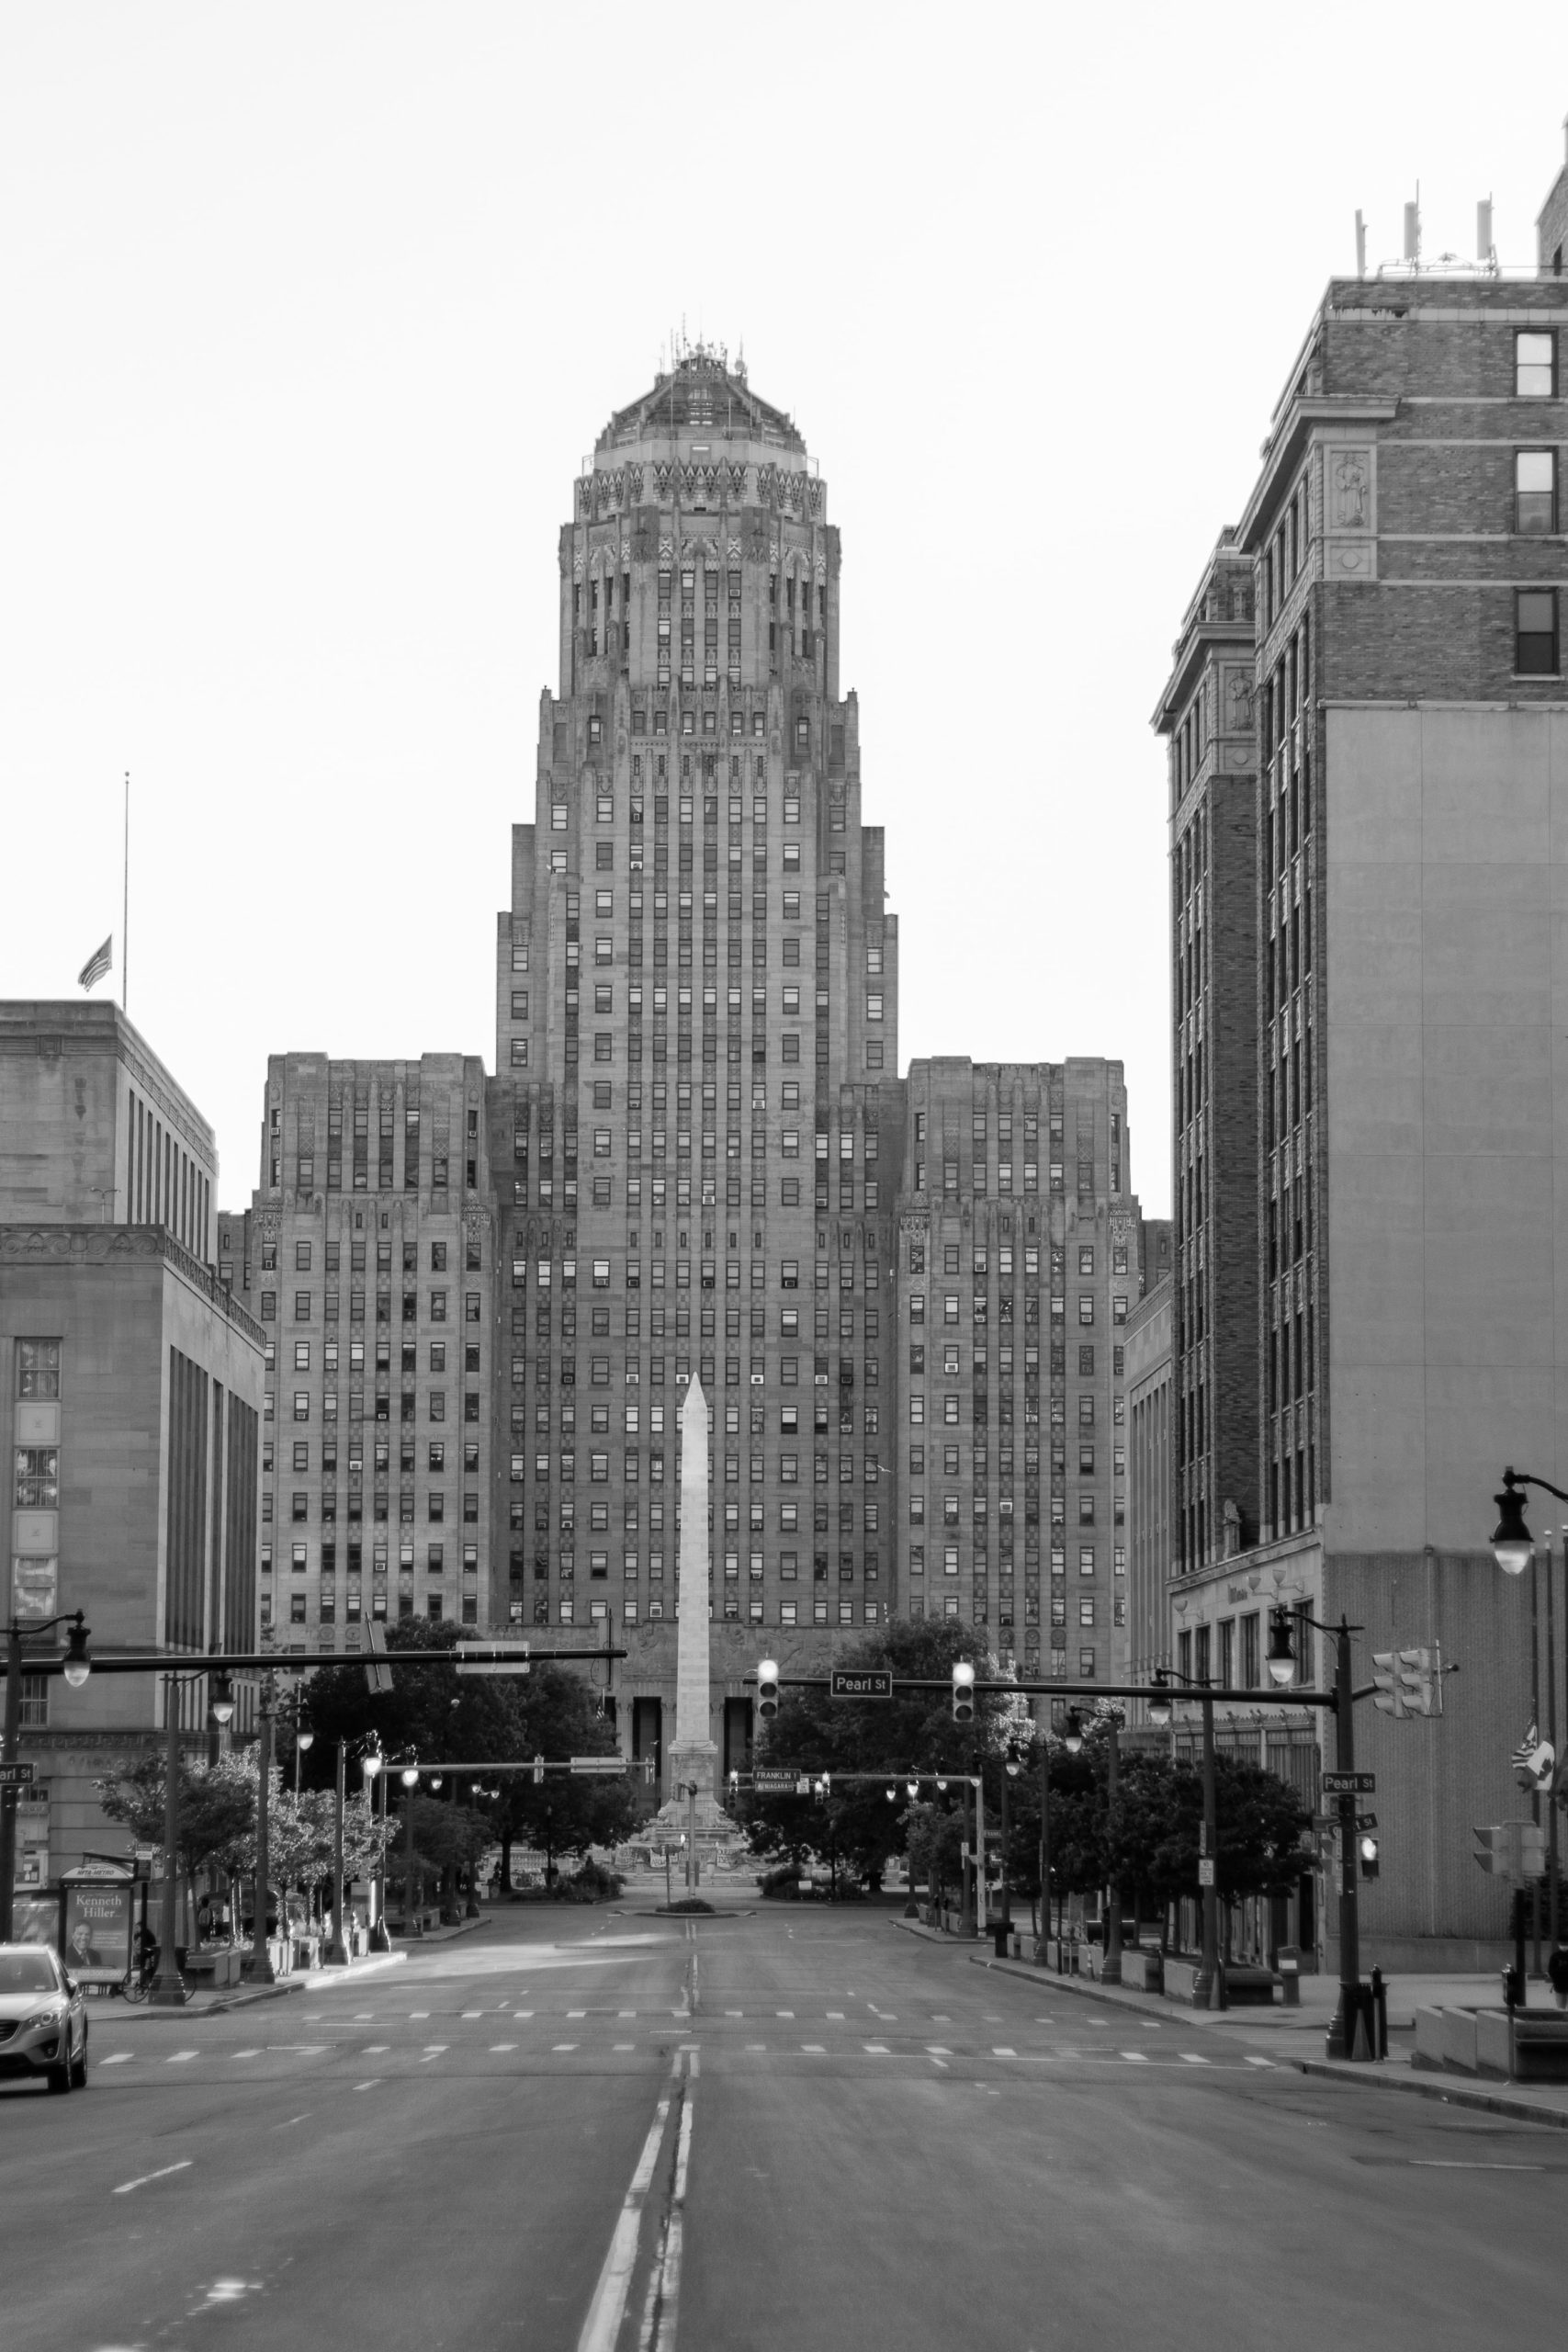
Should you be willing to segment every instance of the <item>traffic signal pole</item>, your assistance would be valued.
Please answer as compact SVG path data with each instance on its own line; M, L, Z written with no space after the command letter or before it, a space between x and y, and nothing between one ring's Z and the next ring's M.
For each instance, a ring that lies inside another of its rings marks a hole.
M1336 1799L1339 1821L1339 1999L1326 2044L1329 2058L1350 2059L1356 2054L1356 2027L1364 2008L1359 1967L1355 1794L1344 1792ZM1348 1775L1355 1771L1350 1629L1343 1616L1333 1635L1336 1645L1336 1757L1337 1772Z

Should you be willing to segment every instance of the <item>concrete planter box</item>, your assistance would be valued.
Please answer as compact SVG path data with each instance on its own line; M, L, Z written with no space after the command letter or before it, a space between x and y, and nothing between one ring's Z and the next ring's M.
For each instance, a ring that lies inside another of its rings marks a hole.
M1139 1950L1123 1955L1123 1984L1129 1988L1156 1994L1164 1993L1165 1976L1163 1955L1158 1951Z
M1163 1965L1163 1989L1167 1997L1191 2007L1199 1972L1198 1962L1167 1956Z
M1444 2043L1444 2011L1434 2007L1417 2009L1416 2016L1416 2042L1412 2064L1417 2069L1440 2070L1445 2064Z
M1446 2008L1442 2013L1442 2061L1445 2066L1460 2072L1474 2074L1478 2064L1476 2011Z

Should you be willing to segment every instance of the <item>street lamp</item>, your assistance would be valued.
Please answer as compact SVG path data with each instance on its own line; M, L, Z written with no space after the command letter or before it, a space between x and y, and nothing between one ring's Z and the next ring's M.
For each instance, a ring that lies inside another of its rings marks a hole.
M414 1763L403 1767L400 1777L405 1792L405 1870L402 1903L404 1934L411 1936L417 1931L412 1924L413 1915L412 1898L414 1849L412 1794L418 1788L420 1774L418 1765Z
M1168 1677L1165 1668L1156 1668L1153 1673L1151 1691L1146 1707L1149 1722L1156 1728L1168 1728L1171 1721L1172 1702Z
M371 1928L371 1948L379 1951L390 1949L385 1923L385 1826L388 1781L383 1777L380 1781L383 1827L381 1840L377 1849L377 1865L375 1874L375 1918ZM378 1776L382 1775L385 1760L378 1747L363 1752L360 1759L362 1771L369 1791L373 1825Z
M65 1624L71 1626L63 1671L70 1687L80 1689L92 1672L87 1645L89 1632L82 1611L24 1625L13 1609L7 1626L7 1655L3 1741L0 1745L0 1759L13 1765L18 1758L23 1640ZM20 1792L8 1786L0 1792L0 1944L10 1940L13 1928L16 1808Z
M1077 1755L1082 1748L1084 1736L1082 1719L1078 1710L1074 1706L1067 1711L1064 1734L1064 1745L1069 1754Z
M1270 1611L1269 1644L1266 1661L1270 1679L1277 1687L1287 1688L1293 1683L1297 1669L1291 1628L1291 1611L1281 1603Z
M1531 1474L1518 1474L1509 1465L1503 1473L1503 1490L1495 1498L1501 1516L1492 1539L1495 1558L1505 1574L1517 1577L1532 1565L1535 1555L1535 1544L1524 1518L1524 1487L1536 1485L1561 1500L1568 1502L1568 1495L1551 1482ZM1554 1951L1559 1941L1560 1913L1557 1794L1559 1772L1556 1712L1557 1679L1554 1595L1551 1575L1551 1548L1549 1535L1546 1544L1547 1568L1546 1574L1548 1738L1553 1753L1554 1770L1548 1795L1549 1932ZM1564 1561L1568 1566L1568 1532L1564 1533ZM1536 1914L1539 1960L1539 1908ZM1535 1604L1532 1588L1532 1624Z
M1374 2050L1376 2038L1371 2013L1371 1996L1359 1980L1358 1860L1355 1834L1356 1798L1343 1792L1334 1800L1339 1826L1339 1922L1340 1973L1339 2002L1328 2033L1327 2054L1332 2058L1353 2059L1357 2054L1357 2025L1363 2023L1368 2055ZM1336 1643L1334 1712L1336 1723L1336 1771L1342 1781L1354 1776L1353 1684L1350 1643L1351 1628L1343 1615L1337 1628L1321 1623L1303 1610L1293 1612L1281 1603L1271 1611L1269 1672L1277 1685L1287 1688L1294 1679L1296 1663L1292 1634L1292 1621L1315 1629Z
M312 1731L299 1724L297 1719L295 1736L295 1795L298 1800L300 1785L300 1756L313 1745L314 1736Z
M158 1970L148 1994L150 2007L184 2007L189 1996L178 1966L175 1944L177 1930L177 1851L179 1812L179 1686L206 1679L211 1670L202 1667L186 1675L165 1675L165 1763L164 1888L161 1910ZM214 1720L221 1724L231 1718L234 1707L231 1684L226 1670L216 1670L209 1703Z

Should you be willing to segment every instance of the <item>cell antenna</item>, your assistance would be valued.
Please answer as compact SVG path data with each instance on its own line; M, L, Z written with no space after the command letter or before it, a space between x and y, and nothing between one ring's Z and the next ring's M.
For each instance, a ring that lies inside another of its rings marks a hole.
M1404 208L1404 258L1408 264L1418 265L1420 257L1420 224L1419 183L1414 202L1406 202Z
M1366 274L1366 226L1363 213L1359 208L1355 213L1356 273L1359 279L1364 278Z
M1476 210L1476 223L1477 259L1483 265L1491 263L1495 257L1493 218L1493 201L1490 198L1478 201Z

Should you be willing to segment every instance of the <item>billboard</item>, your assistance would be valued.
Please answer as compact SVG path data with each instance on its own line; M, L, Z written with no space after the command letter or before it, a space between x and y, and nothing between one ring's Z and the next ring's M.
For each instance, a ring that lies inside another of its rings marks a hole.
M130 1878L117 1883L65 1880L64 1888L63 1957L66 1964L80 1980L118 1982L130 1969L138 1887Z

